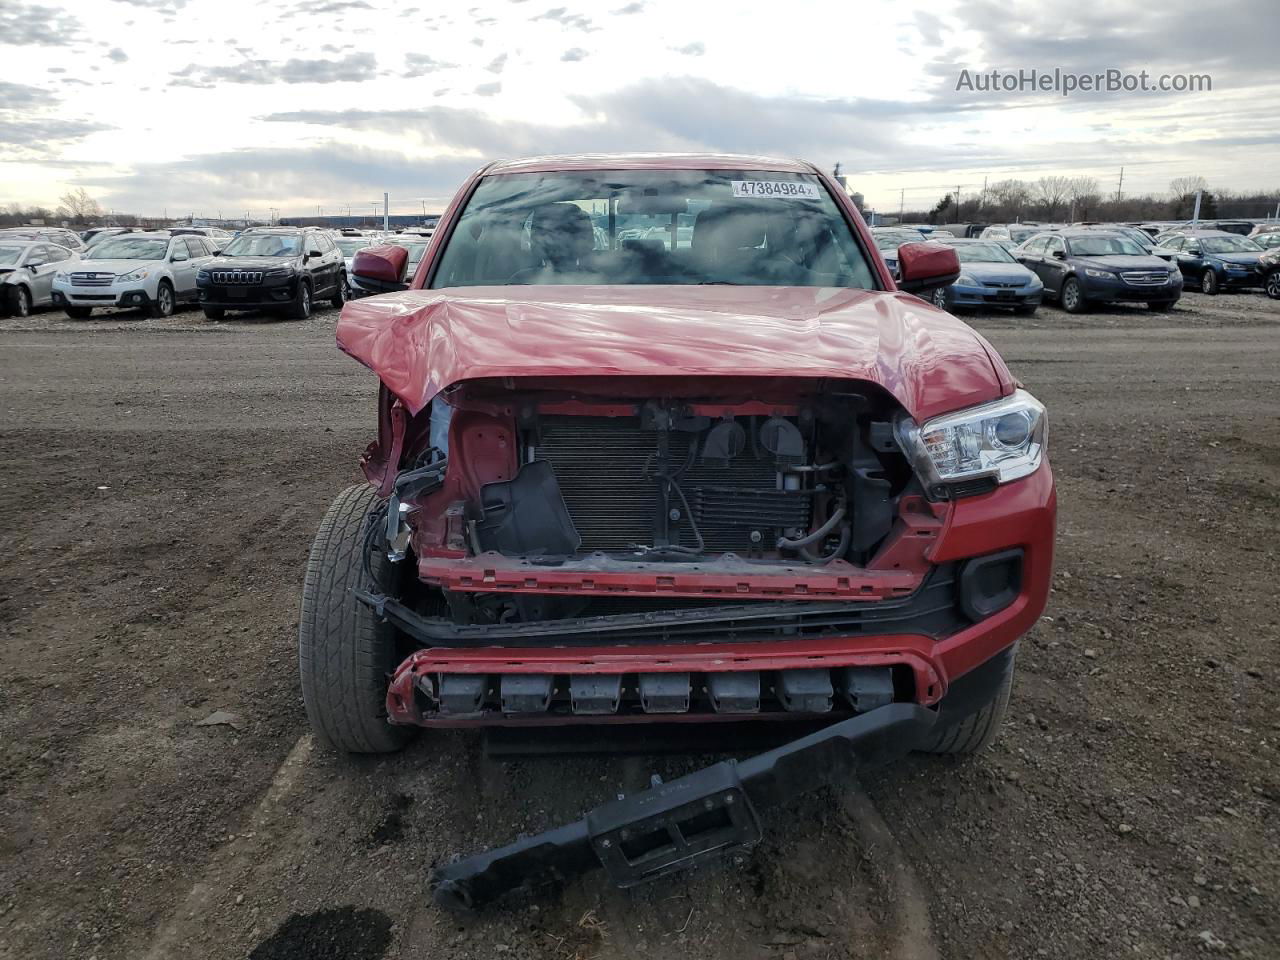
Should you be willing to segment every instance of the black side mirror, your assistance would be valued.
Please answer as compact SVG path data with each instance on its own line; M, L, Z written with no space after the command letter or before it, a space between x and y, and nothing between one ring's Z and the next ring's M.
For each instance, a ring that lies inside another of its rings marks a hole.
M319 257L323 255L321 251L317 249L308 250L306 254L307 258Z
M1201 251L1199 247L1189 247L1186 251L1187 255L1197 256L1201 256Z
M1066 259L1065 251L1061 250L1054 250L1052 255L1055 259L1064 260Z

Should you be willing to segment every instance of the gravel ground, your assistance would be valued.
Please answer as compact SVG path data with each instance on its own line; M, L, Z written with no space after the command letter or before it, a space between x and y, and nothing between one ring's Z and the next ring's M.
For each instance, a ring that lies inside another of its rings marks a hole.
M50 312L0 326L0 818L0 959L216 958L374 960L381 958L771 958L1277 957L1280 953L1280 787L1275 652L1280 635L1275 536L1280 524L1280 305L1259 295L1187 296L1171 315L1121 307L1074 318L1046 307L1035 318L973 317L1025 384L1049 405L1060 506L1058 567L1047 617L1022 643L1012 712L994 749L966 762L920 756L767 816L768 841L746 858L627 894L589 878L511 902L464 923L436 912L424 894L430 863L576 817L590 803L696 767L705 757L644 757L490 760L472 733L426 735L397 757L354 760L329 755L308 737L294 667L298 592L311 535L331 496L358 477L354 461L374 430L374 378L332 347L333 310L301 323L245 317L212 324L192 310L163 321L122 313L76 322ZM198 724L221 710L228 723Z

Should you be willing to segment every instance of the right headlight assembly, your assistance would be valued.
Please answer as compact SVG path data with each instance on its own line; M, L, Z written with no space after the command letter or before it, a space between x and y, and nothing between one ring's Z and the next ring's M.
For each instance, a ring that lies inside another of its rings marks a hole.
M932 497L943 497L964 492L974 493L1027 476L1037 470L1047 450L1047 418L1044 406L1029 393L1019 389L1007 398L936 418L919 425L906 416L896 423L897 440ZM972 486L967 482L985 479L993 483Z

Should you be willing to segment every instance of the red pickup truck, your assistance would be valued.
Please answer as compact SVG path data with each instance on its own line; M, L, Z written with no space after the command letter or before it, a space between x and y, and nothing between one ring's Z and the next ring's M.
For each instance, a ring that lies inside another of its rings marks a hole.
M1008 702L1016 643L1043 612L1051 575L1056 505L1044 410L976 331L921 299L959 274L954 249L930 242L903 244L895 283L849 196L812 164L744 155L557 156L490 164L463 184L411 277L402 248L380 247L357 254L356 283L388 293L347 303L337 327L338 345L381 379L377 434L361 461L368 483L343 491L322 522L307 569L300 626L300 679L315 732L342 751L394 751L416 727L788 723L809 733L743 763L727 762L593 811L578 824L437 871L439 902L467 906L492 898L532 872L602 865L623 886L759 839L755 810L861 764L911 751L977 751L995 736Z

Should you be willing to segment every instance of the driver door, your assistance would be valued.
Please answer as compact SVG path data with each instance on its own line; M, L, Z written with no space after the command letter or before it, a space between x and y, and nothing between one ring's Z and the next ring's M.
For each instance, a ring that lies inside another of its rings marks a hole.
M53 247L42 245L33 247L28 255L26 266L31 278L32 306L42 306L51 302L52 279L58 268L53 262Z

